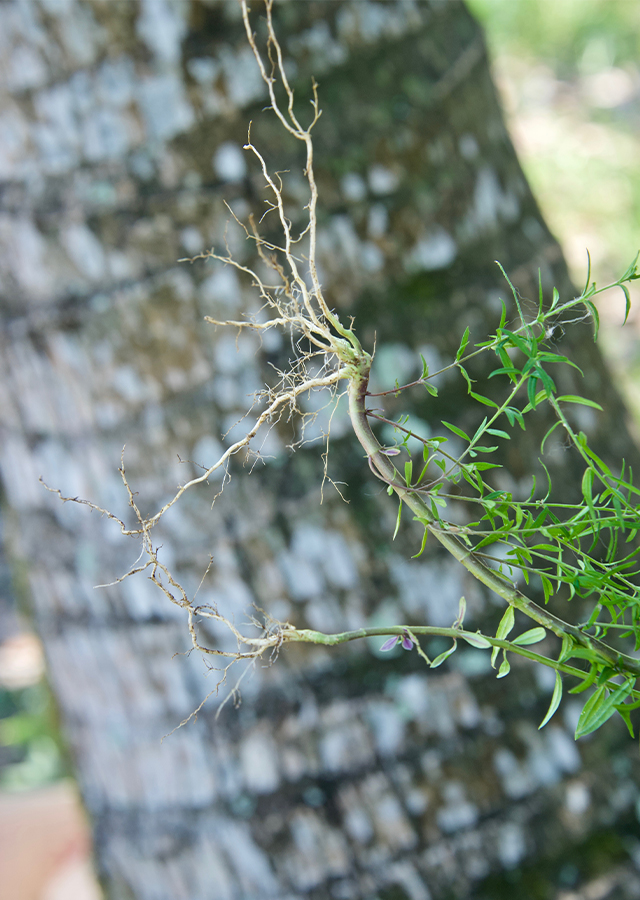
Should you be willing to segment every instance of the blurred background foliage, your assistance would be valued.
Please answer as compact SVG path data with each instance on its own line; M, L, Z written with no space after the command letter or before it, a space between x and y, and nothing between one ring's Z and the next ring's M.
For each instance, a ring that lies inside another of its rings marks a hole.
M640 248L640 3L635 0L469 0L469 6L485 28L496 80L501 91L511 133L521 161L546 220L563 247L576 285L583 286L586 270L586 248L591 254L594 275L599 283L620 276ZM618 292L599 303L603 321L602 346L635 419L635 435L640 438L640 288L631 293L635 304L628 325L621 330L625 302Z
M31 789L53 782L68 774L61 749L59 729L48 688L41 682L24 688L16 689L0 688L0 789L7 791Z

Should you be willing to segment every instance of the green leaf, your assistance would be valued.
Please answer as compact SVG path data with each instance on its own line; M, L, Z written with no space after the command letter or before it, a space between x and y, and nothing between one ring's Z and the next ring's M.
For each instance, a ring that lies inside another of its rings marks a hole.
M577 395L564 395L556 398L556 402L569 402L594 408L600 411L604 410L598 403Z
M580 693L589 688L594 682L598 673L597 665L591 663L591 667L589 672L581 683L570 689L569 693L574 694ZM590 661L592 657L592 654L580 647L574 647L571 652L571 657L583 658Z
M492 647L491 643L483 636L479 634L474 634L466 633L459 636L472 646L481 649L487 649Z
M512 643L521 646L525 646L537 643L544 639L546 636L546 632L544 628L540 626L529 630L521 634L513 639Z
M443 420L442 419L442 424L450 430L455 434L467 441L470 442L470 438L465 432L453 425Z
M544 574L539 572L539 576L541 580L543 588L545 600L545 604L547 604L550 598L555 592L553 588L553 584L551 580L548 576Z
M541 453L544 453L544 447L546 442L548 438L552 435L556 428L562 424L561 420L557 420L550 428L545 435L541 443Z
M543 728L550 720L559 706L562 695L563 686L561 677L559 672L557 670L555 674L556 678L555 685L549 708L543 720L539 726L539 730Z
M615 690L607 694L608 687L604 684L597 688L585 704L578 720L575 735L576 739L591 733L603 725L616 711L616 704L620 704L631 693L633 686L633 678L626 681Z
M597 309L595 305L592 301L585 299L584 304L593 317L594 323L594 342L596 342L598 337L599 331L599 315Z
M506 653L505 651L503 661L500 666L498 673L496 677L498 678L502 678L508 675L510 671L510 664L506 657Z
M437 397L438 395L438 389L433 385L426 381L425 380L424 385L424 386L431 396Z
M541 270L539 267L538 272L538 282L539 304L539 314L538 312L539 319L543 314L543 294L542 281Z
M506 407L504 411L506 415L510 425L513 426L515 421L517 421L523 431L527 429L526 428L522 412L516 408L510 407Z
M560 652L560 656L558 658L558 662L565 662L569 659L571 659L571 652L573 649L573 639L570 634L562 634L562 648Z
M594 470L591 468L587 468L584 473L581 486L583 495L589 507L592 508L593 504L592 488L594 479Z
M412 460L408 460L410 461L405 462L404 470L405 482L407 487L411 487L412 479L413 464Z
M429 532L425 521L422 519L424 526L424 532L420 548L417 554L414 555L410 558L417 558L421 556L425 549Z
M431 668L436 668L440 666L457 648L457 644L454 640L453 646L448 650L442 653L435 658L431 663Z
M527 381L527 394L529 402L523 411L524 412L535 409L539 401L546 396L545 391L536 392L536 388L538 380L535 376L531 375Z
M460 360L463 355L469 340L470 330L468 325L461 340L459 348L456 354L456 363Z
M473 381L464 367L460 364L458 364L459 371L463 376L467 384L468 394L472 393L472 387Z
M634 260L630 265L623 275L619 280L619 282L631 281L632 280L637 280L640 276L637 271L638 260L640 257L640 250Z
M487 433L509 440L511 436L503 430L491 428L487 428Z
M392 540L395 540L400 526L402 511L402 501L400 498L399 504L397 518Z
M556 389L555 383L549 374L541 367L536 367L536 373L542 382L547 397L551 397L555 393Z
M493 452L499 448L496 446L487 446L475 445L472 452L471 450L469 455L473 455L474 451L477 453L480 452L485 453L489 453Z
M498 409L498 404L486 397L482 395L476 393L472 391L469 391L469 395L478 402L486 406Z
M586 281L585 286L582 292L583 295L587 294L589 289L589 285L591 273L591 260L590 255L588 249L587 250L588 264Z
M625 296L625 301L626 305L625 314L623 322L623 325L626 324L631 307L631 300L628 288L623 284L619 284L619 286L623 292Z
M621 706L617 707L619 713L625 722L629 731L631 739L635 738L633 726L631 721L630 714L631 709L626 704Z
M493 377L498 375L505 374L509 376L512 381L516 381L521 372L511 364L494 370L488 375L489 379Z
M500 640L505 640L508 635L514 627L515 619L514 609L512 606L508 606L500 621L496 634L496 638ZM491 658L491 666L494 667L495 661L499 652L500 647L493 647Z
M473 436L471 440L472 443L479 439L479 437L483 434L487 421L487 417L485 416Z
M428 365L423 355L421 354L420 353L420 358L422 362L422 379L426 379L427 378L429 374L429 370Z

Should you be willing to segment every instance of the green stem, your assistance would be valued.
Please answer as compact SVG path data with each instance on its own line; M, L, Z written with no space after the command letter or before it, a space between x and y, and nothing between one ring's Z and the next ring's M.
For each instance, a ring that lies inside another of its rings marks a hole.
M564 621L540 607L480 559L452 533L443 529L427 503L421 496L408 489L371 430L366 413L366 399L371 361L368 355L364 355L351 361L353 373L349 382L349 413L355 434L373 466L393 489L399 498L408 506L452 556L478 580L514 607L559 637L570 636L576 644L588 650L606 666L640 676L640 661L619 652L603 642L584 634L579 628Z
M511 652L583 681L589 676L589 672L537 653L512 642L452 627L422 626L378 626L358 629L341 633L329 634L309 629L293 629L282 632L283 639L287 642L301 642L329 646L335 646L360 639L398 635L442 637L450 638L454 641L460 639L471 642L480 637L493 647ZM640 692L634 691L633 695L640 700ZM612 683L611 686L614 690L619 685Z

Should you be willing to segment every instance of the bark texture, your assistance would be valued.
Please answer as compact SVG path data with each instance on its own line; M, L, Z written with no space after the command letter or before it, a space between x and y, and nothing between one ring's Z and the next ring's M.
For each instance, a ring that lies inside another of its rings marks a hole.
M610 897L638 897L640 881L628 859L640 849L637 837L637 750L614 725L594 739L573 743L574 704L538 733L554 682L523 664L498 683L478 650L459 651L448 666L428 673L414 654L381 659L365 646L287 649L272 667L253 669L242 682L242 706L215 714L226 689L211 697L193 722L160 740L194 710L219 679L189 647L185 619L144 577L95 591L127 569L138 553L107 521L44 493L37 478L126 515L126 500L117 471L123 443L127 473L145 508L154 508L194 471L192 460L208 464L233 433L248 398L291 351L285 340L255 341L204 325L203 316L234 317L258 304L250 286L222 266L176 264L177 259L227 240L241 260L251 249L229 226L223 199L240 215L264 209L260 172L241 154L250 118L254 141L281 175L292 206L300 198L300 158L264 107L264 95L234 2L16 2L0 5L1 348L0 459L10 553L30 598L87 808L95 825L97 862L109 900L239 900L243 898L409 899L556 897L559 889L601 877ZM280 3L277 23L303 110L312 73L319 80L322 115L315 142L321 203L320 261L326 292L343 316L353 315L365 346L377 339L376 378L380 389L419 372L418 352L433 366L452 357L467 324L478 341L496 322L505 286L493 261L499 258L525 297L535 297L538 267L545 286L571 291L561 251L540 217L504 127L479 29L460 2L342 2ZM450 625L464 593L476 628L497 624L502 611L434 548L412 562L420 538L409 524L390 545L396 510L359 456L340 410L333 420L329 474L346 485L347 506L329 486L320 506L322 463L316 446L289 453L295 422L274 428L252 475L235 463L226 491L211 509L217 486L186 497L163 523L163 555L194 593L212 554L214 563L198 594L242 622L253 602L279 619L326 631L391 620ZM591 392L607 410L579 422L606 459L635 458L624 415L584 322L566 334ZM464 385L444 381L437 402L418 395L390 405L436 427L440 416L473 428ZM524 485L539 452L530 438L509 449L510 486ZM581 475L559 442L549 450L549 462L567 487Z

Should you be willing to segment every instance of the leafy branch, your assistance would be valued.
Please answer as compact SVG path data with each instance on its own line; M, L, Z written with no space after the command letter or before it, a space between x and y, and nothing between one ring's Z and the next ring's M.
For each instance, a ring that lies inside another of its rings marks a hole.
M291 333L297 354L287 370L278 372L278 383L259 392L247 414L254 417L245 434L196 477L179 486L171 499L153 514L143 515L121 462L120 472L135 520L133 528L116 515L86 500L59 495L62 500L82 503L116 521L123 534L142 540L140 560L117 581L145 570L170 601L185 609L193 648L225 660L223 679L234 662L276 657L283 645L296 641L331 646L362 638L389 637L383 646L415 649L430 668L441 665L456 649L460 640L491 653L492 666L502 654L498 678L510 673L509 654L516 654L555 670L556 684L544 725L559 706L563 690L562 675L576 680L574 693L593 688L580 716L576 737L590 733L618 711L633 733L630 715L640 704L640 660L633 655L640 647L639 549L633 542L640 529L639 493L624 465L617 475L592 451L583 432L574 429L565 411L575 404L600 409L595 402L577 395L559 394L552 371L558 366L578 367L551 344L554 331L590 317L597 339L598 317L594 297L616 286L625 296L625 321L630 309L629 283L639 278L638 257L615 284L599 288L591 281L590 262L584 291L577 297L563 301L555 289L547 305L540 285L537 314L527 319L518 293L504 271L518 316L510 322L505 302L495 334L470 346L470 328L465 330L453 363L432 374L423 358L420 378L378 393L368 392L372 357L361 345L352 324L346 328L323 293L316 262L318 192L314 172L313 130L321 117L316 82L312 82L310 124L300 122L273 22L273 0L265 0L266 43L262 49L254 33L246 0L240 0L246 35L268 93L270 107L288 136L303 144L307 190L306 223L298 232L285 209L281 183L249 136L245 149L256 158L268 190L267 213L276 217L281 237L278 243L264 238L252 217L245 225L232 215L264 265L273 273L275 285L267 285L257 270L214 248L189 261L210 260L231 266L251 279L262 301L261 315L228 322L207 319L211 324L258 332L277 327ZM333 636L272 621L253 621L259 635L247 636L213 607L198 605L161 561L153 529L185 492L205 483L221 468L224 472L236 457L246 458L259 435L283 418L299 418L303 428L310 414L299 409L302 396L328 390L330 401L346 392L352 426L371 471L399 501L396 533L406 508L423 527L422 553L431 534L466 570L507 604L495 636L463 630L464 600L450 629L421 625L362 628ZM551 476L543 497L534 479L527 499L517 500L510 491L495 489L489 479L499 463L491 460L503 442L511 439L515 426L525 431L533 414L546 404L555 417L542 442L540 451L558 428L578 453L584 467L579 501L559 504L551 498ZM438 394L433 377L455 369L466 382L468 395L487 414L471 436L454 423L443 421L443 427L464 445L459 454L446 448L448 437L419 438L404 419L396 423L382 411L368 407L369 399L396 396L409 388L424 387L432 398ZM560 593L591 600L594 606L586 621L575 625L547 609L548 600ZM477 391L468 364L486 355L498 362L488 377L506 385L501 403ZM228 628L238 644L233 652L202 645L198 636L198 622L211 619ZM477 519L461 527L443 516L448 501L476 505ZM452 647L431 661L417 639L428 635L451 638ZM512 567L520 568L528 591L533 578L538 579L546 606L540 606L509 578ZM562 640L557 659L529 649L549 632ZM372 429L377 421L393 424L399 439L394 446L383 446ZM517 609L536 625L509 641ZM416 436L422 442L422 458L416 478L408 441ZM486 552L496 544L504 549L502 557ZM392 461L406 453L402 472ZM623 649L604 641L611 633ZM464 481L471 492L459 492Z

